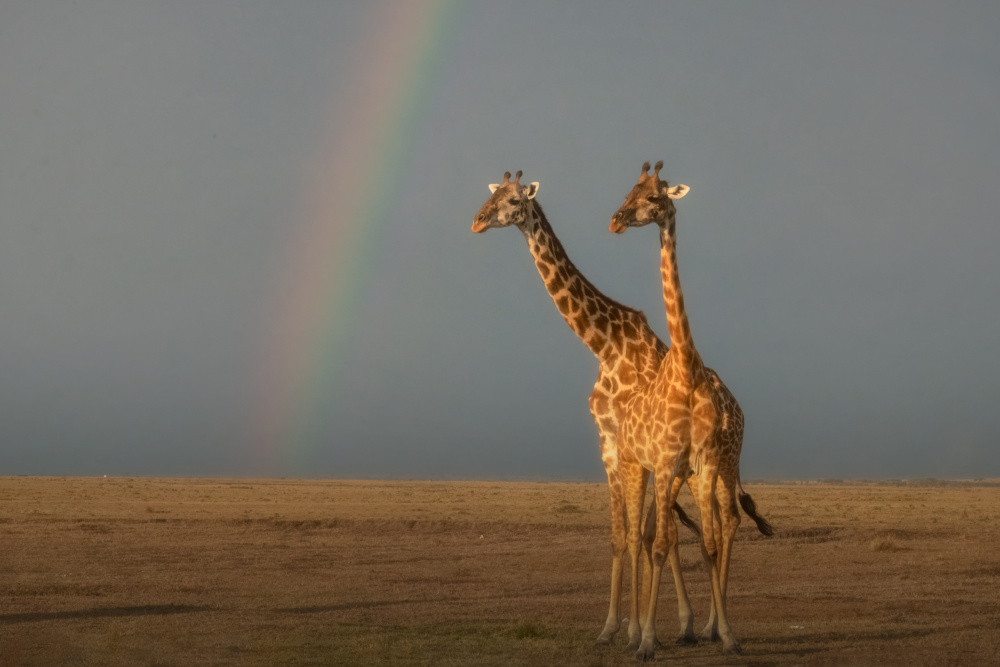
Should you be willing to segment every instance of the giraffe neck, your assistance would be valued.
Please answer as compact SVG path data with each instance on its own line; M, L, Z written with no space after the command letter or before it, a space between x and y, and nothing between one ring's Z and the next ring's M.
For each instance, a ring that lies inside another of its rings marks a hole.
M537 202L532 202L533 206L526 222L520 226L535 262L536 267L549 294L567 324L603 364L625 353L626 341L640 337L639 327L645 325L645 317L641 312L625 306L602 294L572 263Z
M671 349L672 353L680 368L689 377L693 375L698 358L694 345L679 278L676 254L675 220L672 216L666 224L660 225L661 259L661 273Z

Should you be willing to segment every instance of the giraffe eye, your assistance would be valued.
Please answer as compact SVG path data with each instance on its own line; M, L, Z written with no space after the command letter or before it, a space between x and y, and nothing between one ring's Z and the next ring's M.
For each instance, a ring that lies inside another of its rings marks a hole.
M519 199L515 198L512 198L508 200L511 205L516 205L519 203Z

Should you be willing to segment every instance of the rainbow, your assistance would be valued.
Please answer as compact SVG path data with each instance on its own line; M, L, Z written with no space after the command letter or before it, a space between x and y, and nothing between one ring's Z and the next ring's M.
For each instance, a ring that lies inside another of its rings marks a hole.
M333 95L326 140L322 144L323 155L305 187L305 204L293 221L293 239L286 248L275 290L266 309L262 362L257 374L249 438L253 449L254 471L272 474L285 471L289 464L304 457L319 443L325 391L337 372L338 354L348 323L357 315L359 291L369 278L366 271L377 229L384 224L390 198L385 195L399 179L413 142L413 132L444 56L448 35L453 33L459 7L455 0L407 0L374 4L368 19L369 33L362 41L367 51L356 53L353 75Z

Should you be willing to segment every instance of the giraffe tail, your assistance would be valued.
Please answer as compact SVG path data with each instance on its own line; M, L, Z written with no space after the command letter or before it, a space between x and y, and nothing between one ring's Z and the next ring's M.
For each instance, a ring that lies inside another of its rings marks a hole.
M689 529L695 533L695 535L700 536L701 534L699 527L687 514L681 506L676 501L673 505L673 509L676 513L680 522Z
M758 514L756 504L752 497L742 489L742 485L740 483L739 502L744 511L755 523L759 532L765 536L772 536L774 532L772 525L765 519Z

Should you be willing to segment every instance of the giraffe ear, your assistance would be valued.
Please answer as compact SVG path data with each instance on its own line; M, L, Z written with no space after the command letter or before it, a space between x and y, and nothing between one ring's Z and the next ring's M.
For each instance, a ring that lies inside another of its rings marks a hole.
M527 199L531 200L536 196L539 188L539 182L533 182L525 188L525 192Z
M500 186L500 184L494 184L489 184L489 188L491 192L492 193L496 193L495 192Z
M689 191L691 189L687 186L679 183L678 185L664 189L663 192L671 199L679 199L684 197Z

